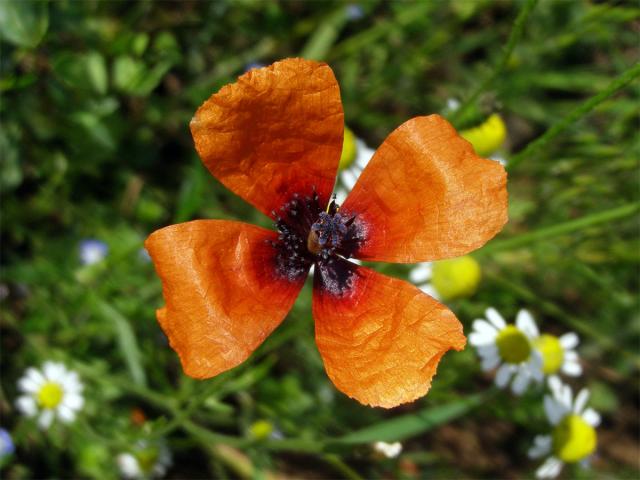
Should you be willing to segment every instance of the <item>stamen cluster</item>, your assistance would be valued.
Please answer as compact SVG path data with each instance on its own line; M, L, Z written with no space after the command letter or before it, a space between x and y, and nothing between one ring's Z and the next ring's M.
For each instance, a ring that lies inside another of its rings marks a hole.
M351 274L343 275L345 267L339 268L335 262L336 258L350 258L357 250L364 238L364 229L356 220L356 216L349 216L338 212L339 207L333 199L325 212L321 207L320 199L314 188L312 194L304 197L297 193L277 211L271 212L275 220L274 225L279 234L277 241L268 242L277 250L276 258L277 270L279 274L291 280L297 280L306 274L312 264L316 264L319 271L324 279L339 279L339 282L332 282L338 290L350 286L349 278Z

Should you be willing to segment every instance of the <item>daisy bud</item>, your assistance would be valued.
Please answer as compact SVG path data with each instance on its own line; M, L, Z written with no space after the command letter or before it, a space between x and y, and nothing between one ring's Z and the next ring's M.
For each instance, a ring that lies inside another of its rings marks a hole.
M486 158L500 148L506 139L506 126L501 116L494 113L485 120L484 122L477 126L460 132L461 136L472 144L478 155Z

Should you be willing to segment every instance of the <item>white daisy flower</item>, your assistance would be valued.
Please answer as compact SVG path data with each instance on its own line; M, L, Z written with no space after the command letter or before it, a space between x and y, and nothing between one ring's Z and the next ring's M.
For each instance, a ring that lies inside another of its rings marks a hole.
M80 261L84 265L91 265L100 262L107 256L108 250L107 244L97 239L86 239L81 242L79 248Z
M515 325L507 325L502 316L493 308L488 308L485 313L487 319L476 319L473 324L473 331L469 336L469 341L477 350L482 362L482 370L487 371L498 368L495 378L495 383L499 388L503 388L513 380L511 384L511 391L518 396L524 392L532 379L539 382L543 379L541 355L533 347L532 340L538 337L539 333L536 325L531 315L525 309L518 312Z
M342 153L339 166L339 185L336 190L337 203L341 205L355 184L360 175L371 159L375 151L367 146L363 140L356 138L351 130L345 127Z
M529 458L539 458L549 455L545 462L536 471L536 478L554 478L559 474L565 463L580 463L583 467L588 466L590 457L595 450L597 442L597 434L595 428L600 424L600 416L593 408L586 408L589 397L588 389L583 389L573 398L571 387L562 384L558 377L553 377L549 379L551 395L544 395L544 406L547 417L553 428L550 435L539 435L534 438L534 444L528 452Z
M83 386L79 379L78 374L74 371L67 370L63 364L49 361L44 363L42 371L32 367L28 368L23 376L18 382L18 388L23 394L16 400L16 408L28 417L38 417L37 424L42 429L48 429L56 416L62 423L70 423L75 419L77 412L84 406L84 399L82 395Z
M409 280L424 292L438 300L448 301L453 299L469 297L475 293L481 278L481 271L479 263L471 255L434 262L420 263L409 272Z
M397 458L401 453L403 448L401 443L399 442L388 443L383 441L378 441L373 444L373 448L375 452L382 455L387 458Z
M169 468L172 464L172 456L170 451L166 445L162 442L154 445L151 445L144 441L140 441L133 451L120 453L116 458L116 462L120 471L122 477L128 479L143 479L160 478L164 476Z
M534 337L533 341L535 349L539 352L543 360L543 365L542 370L545 375L554 376L560 372L569 376L580 376L582 372L582 367L579 360L579 357L575 349L579 343L579 339L576 333L570 332L558 337L548 334L539 335Z

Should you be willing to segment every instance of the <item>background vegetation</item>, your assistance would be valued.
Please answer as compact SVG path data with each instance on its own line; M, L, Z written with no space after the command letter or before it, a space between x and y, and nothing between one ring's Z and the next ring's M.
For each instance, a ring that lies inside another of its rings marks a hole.
M389 411L364 407L338 393L325 375L314 341L308 284L287 320L243 366L203 383L186 377L155 320L154 311L162 303L159 279L141 250L144 237L161 226L196 218L229 218L267 225L267 220L220 185L203 167L194 151L187 124L201 102L256 61L264 64L295 55L328 61L340 82L347 125L371 146L376 148L390 131L412 116L445 111L448 98L460 99L463 108L449 115L459 128L477 124L494 111L500 111L508 127L510 222L504 232L477 253L484 277L475 297L449 303L469 332L471 321L492 305L512 320L518 308L528 307L547 332L577 331L585 374L579 382L593 390L592 405L604 415L592 471L567 470L566 478L638 478L638 383L640 323L638 292L640 249L638 230L639 183L638 54L640 10L637 2L576 0L367 2L201 1L170 2L86 1L0 1L2 124L0 131L2 359L1 425L10 431L18 450L2 464L4 478L80 477L117 478L116 455L140 441L164 440L174 456L168 478L231 477L503 478L530 477L538 464L525 457L534 435L547 426L538 392L519 398L492 390L492 376L482 374L473 348L445 356L430 394L416 403ZM87 403L77 423L42 432L15 411L16 383L26 368L52 358L81 373ZM107 242L110 251L104 262L83 267L78 256L79 243L89 237ZM377 440L403 440L404 452L397 460L373 456L370 444ZM381 266L386 273L406 277L409 268ZM266 425L267 421L278 433L262 438Z

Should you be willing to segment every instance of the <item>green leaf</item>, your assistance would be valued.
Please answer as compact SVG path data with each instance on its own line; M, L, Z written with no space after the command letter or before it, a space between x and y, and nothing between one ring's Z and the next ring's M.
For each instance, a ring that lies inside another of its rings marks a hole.
M117 310L103 300L93 297L92 300L95 308L105 319L113 324L120 351L123 356L132 378L137 385L146 386L146 376L142 364L140 351L137 344L135 334L128 320Z
M372 443L378 441L398 441L424 433L438 426L455 419L463 415L483 401L486 395L477 394L458 401L440 406L427 408L419 412L390 419L351 433L329 442L330 445L348 445Z
M63 52L55 58L53 64L54 72L61 78L64 83L73 88L94 91L100 94L106 94L108 83L108 79L106 63L104 58L99 52L92 52L81 54L67 52Z
M48 5L46 1L24 0L2 0L0 3L0 36L6 40L16 45L29 48L34 48L39 44L47 31L49 22Z

